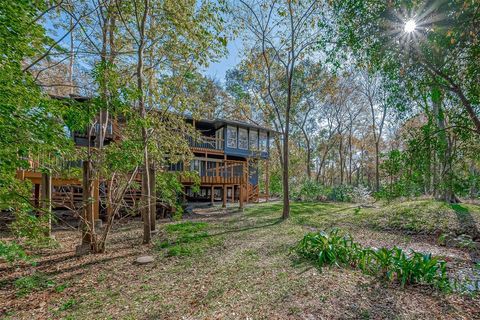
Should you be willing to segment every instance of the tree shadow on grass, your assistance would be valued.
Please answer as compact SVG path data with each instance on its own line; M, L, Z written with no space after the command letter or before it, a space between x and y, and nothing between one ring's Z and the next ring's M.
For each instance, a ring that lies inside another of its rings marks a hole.
M480 233L476 222L469 210L469 209L459 204L452 204L451 207L455 212L458 221L462 231L463 232L470 235L474 240L480 239Z
M232 228L224 231L213 233L208 233L204 232L196 234L191 235L186 237L181 237L175 241L168 242L168 244L164 244L164 247L169 247L194 241L204 239L230 234L238 233L247 231L251 230L260 229L271 227L279 224L285 221L281 218L275 218L273 219L268 219L264 222L268 222L267 223L244 226L236 228Z
M459 204L451 204L451 208L454 210L461 229L463 233L470 235L474 241L480 240L480 233L476 222L469 210L469 209ZM475 248L467 250L470 256L472 261L475 262L479 261L480 257L480 253L478 249Z

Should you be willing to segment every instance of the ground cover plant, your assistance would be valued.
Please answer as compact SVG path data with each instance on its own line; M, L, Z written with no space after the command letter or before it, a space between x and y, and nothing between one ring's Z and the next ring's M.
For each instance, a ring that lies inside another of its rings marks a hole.
M387 280L400 282L401 286L416 284L427 284L446 291L451 289L446 270L446 262L434 257L430 254L425 254L413 251L407 253L403 250L397 247L389 248L364 248L360 244L355 242L351 236L347 234L342 234L337 228L328 232L308 233L295 247L295 251L298 255L311 261L321 268L326 265L334 265L338 266L358 268L367 274L379 276Z

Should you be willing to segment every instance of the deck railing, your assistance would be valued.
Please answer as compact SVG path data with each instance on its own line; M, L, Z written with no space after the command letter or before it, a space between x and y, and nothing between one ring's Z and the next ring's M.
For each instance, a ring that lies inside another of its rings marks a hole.
M231 160L226 160L221 162L209 162L202 164L204 166L200 174L200 179L201 183L211 184L220 183L225 183L238 184L247 182L247 177L246 162ZM194 179L187 177L182 178L182 182L193 182Z
M188 140L190 146L195 148L199 148L215 150L223 150L224 148L224 141L225 140L214 137L204 136L202 136L198 139L194 139L193 137L189 137Z

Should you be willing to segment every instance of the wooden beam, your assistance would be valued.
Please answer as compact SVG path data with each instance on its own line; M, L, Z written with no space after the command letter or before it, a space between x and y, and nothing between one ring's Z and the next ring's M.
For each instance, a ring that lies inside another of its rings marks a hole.
M211 204L214 205L214 187L212 184L211 189Z
M41 177L41 193L40 198L41 196L40 203L41 203L42 215L47 216L46 236L51 236L51 226L52 204L52 179L50 173L44 172Z
M36 209L40 208L40 186L39 184L35 184L34 187L34 205Z
M244 193L243 188L244 190L244 186L242 183L239 187L239 208L242 209L244 208Z
M224 183L223 188L222 206L224 208L226 208L227 194L227 187Z
M93 241L94 224L93 207L93 202L91 201L93 196L93 192L91 182L91 163L86 159L83 163L83 179L82 183L83 187L83 202L84 206L82 216L83 220L82 223L82 244L91 245Z
M266 177L265 186L266 202L270 201L269 200L269 162L270 161L266 160Z

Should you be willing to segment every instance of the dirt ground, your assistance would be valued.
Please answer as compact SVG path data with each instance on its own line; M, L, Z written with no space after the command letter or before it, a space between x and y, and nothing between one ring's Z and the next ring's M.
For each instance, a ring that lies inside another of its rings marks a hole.
M118 225L113 234L106 254L75 257L75 247L81 237L76 230L56 231L55 236L61 247L39 252L36 265L26 264L14 267L0 263L1 282L0 289L0 318L5 319L480 319L480 296L468 294L448 294L423 286L401 287L394 283L386 283L355 270L336 268L317 269L297 260L291 249L307 232L336 227L350 232L356 240L367 247L395 246L430 253L445 258L452 273L462 269L474 270L477 258L471 248L438 245L438 237L445 232L459 233L466 223L469 231L478 227L480 219L480 209L473 205L467 206L467 215L454 215L456 211L430 204L414 204L400 216L388 213L395 208L360 208L352 204L296 203L292 204L292 217L286 221L279 220L282 204L278 203L251 204L243 213L234 208L224 211L217 207L198 211L196 215L180 222L160 222L152 245L141 245L142 228L140 221L132 221ZM43 279L43 285L21 293L18 279L38 275ZM134 264L135 259L143 255L152 255L156 259L153 263L142 265ZM441 221L433 221L423 209L438 216L443 214Z

